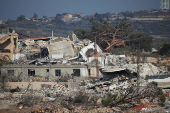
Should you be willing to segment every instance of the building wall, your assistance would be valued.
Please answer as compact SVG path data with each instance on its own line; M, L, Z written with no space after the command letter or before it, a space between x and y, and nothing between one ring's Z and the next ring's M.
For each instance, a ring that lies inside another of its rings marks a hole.
M0 48L3 49L10 49L10 44L11 42L9 38L7 41L1 44L0 43Z
M164 18L132 18L129 20L133 20L144 21L155 21L164 20Z
M0 52L0 56L3 56L8 55L10 59L10 60L14 60L13 57L13 53L17 53L18 51L18 35L16 36L7 36L7 38L3 40L1 40L0 45L0 49L8 49L11 51L9 52Z
M65 56L74 56L74 50L73 49L70 41L62 41L58 42L52 43L48 46L48 50L50 55L55 54L63 54Z
M72 65L67 66L61 65L63 66L53 66L55 65L49 66L33 66L35 65L31 66L32 65L26 66L27 65L19 66L12 65L10 66L2 66L1 69L1 73L7 73L8 75L8 70L14 70L14 76L19 76L21 74L27 76L28 76L28 69L35 70L35 75L39 75L45 77L49 76L54 77L58 77L56 76L55 75L55 70L61 70L61 76L64 75L69 75L67 74L71 75L73 73L73 69L80 69L80 77L86 77L90 76L88 74L88 70L86 66L77 65L71 66ZM49 69L49 72L47 72L47 69Z
M57 82L32 82L29 88L30 89L37 90L41 90L42 89L41 85L44 84L51 85L52 88L56 83ZM7 83L11 90L12 89L13 89L17 87L18 86L20 88L27 89L28 86L30 82L9 82ZM65 83L63 84L68 84L66 83Z
M96 67L90 67L88 68L90 72L89 74L89 77L97 77L97 74ZM99 72L99 77L102 77L102 75L100 71Z

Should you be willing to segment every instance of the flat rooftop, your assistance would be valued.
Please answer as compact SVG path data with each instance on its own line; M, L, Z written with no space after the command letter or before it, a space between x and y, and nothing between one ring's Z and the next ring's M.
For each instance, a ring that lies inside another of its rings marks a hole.
M34 65L4 65L0 67L1 68L87 68L87 66L83 65L67 65L57 64L55 65L38 65L40 66Z

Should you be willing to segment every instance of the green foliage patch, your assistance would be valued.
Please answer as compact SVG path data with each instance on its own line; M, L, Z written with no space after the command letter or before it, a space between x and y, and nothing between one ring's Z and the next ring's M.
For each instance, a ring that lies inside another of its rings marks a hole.
M102 101L102 105L107 106L111 103L116 100L118 95L117 94L113 95L110 93L109 92L107 98L103 98Z

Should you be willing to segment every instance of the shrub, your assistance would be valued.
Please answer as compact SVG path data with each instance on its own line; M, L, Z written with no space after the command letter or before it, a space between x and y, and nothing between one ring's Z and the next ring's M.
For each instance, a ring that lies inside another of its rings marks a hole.
M75 103L82 103L83 102L83 98L76 97L74 100Z
M87 102L88 98L88 96L82 92L80 91L76 96L74 99L74 103L83 103Z
M159 104L161 104L159 105L163 107L164 105L165 100L166 102L166 98L165 98L161 88L157 88L157 92L159 96L160 102Z
M108 97L109 98L103 98L102 101L102 105L107 106L112 102L112 99Z
M115 48L110 52L113 54L119 55L122 54L126 54L127 55L131 53L131 47L127 46L126 48Z
M156 87L158 86L158 83L153 81L153 82L150 83Z
M116 100L118 95L117 94L113 95L110 93L108 93L108 97L107 98L103 98L102 101L102 105L107 106L112 102Z
M156 87L158 86L158 83L153 81L154 82L149 83L149 85L154 86L154 89L156 92L155 96L159 98L160 102L159 101L159 105L163 107L164 105L165 100L166 102L166 98L165 98L161 88Z
M59 78L59 82L68 82L68 76L64 75L66 76L62 76Z

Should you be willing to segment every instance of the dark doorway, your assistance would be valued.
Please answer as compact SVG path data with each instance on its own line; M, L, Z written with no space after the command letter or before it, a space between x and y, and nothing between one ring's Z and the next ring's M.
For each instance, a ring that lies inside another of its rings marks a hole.
M46 72L49 72L49 69L46 69Z
M61 70L57 69L55 71L55 76L61 76Z
M73 69L74 76L80 76L80 69Z
M28 76L34 76L35 74L35 70L33 69L28 69Z
M14 70L8 70L8 76L14 76Z

